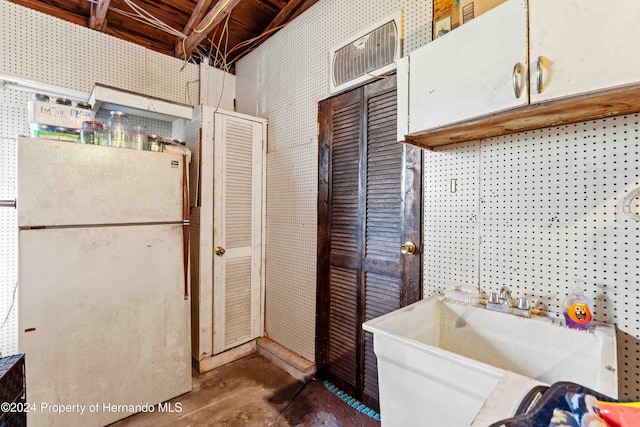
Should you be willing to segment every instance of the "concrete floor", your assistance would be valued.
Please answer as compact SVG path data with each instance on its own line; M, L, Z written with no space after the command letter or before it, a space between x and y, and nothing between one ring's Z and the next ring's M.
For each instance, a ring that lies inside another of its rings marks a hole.
M260 355L254 354L202 374L194 374L192 391L169 401L176 411L180 405L182 411L173 413L163 412L137 414L113 424L112 427L164 426L198 427L203 426L285 426L378 427L380 423L350 407L326 389L320 380L312 380L305 385Z

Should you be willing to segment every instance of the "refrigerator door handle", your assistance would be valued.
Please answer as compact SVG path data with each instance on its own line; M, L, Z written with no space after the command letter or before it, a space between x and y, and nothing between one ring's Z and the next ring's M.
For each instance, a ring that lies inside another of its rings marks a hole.
M189 252L190 230L189 194L187 166L187 156L183 154L183 249L184 271L184 300L188 300L188 282L189 260Z
M5 200L0 200L0 207L3 207L16 208L17 204L17 203L16 199L9 199Z

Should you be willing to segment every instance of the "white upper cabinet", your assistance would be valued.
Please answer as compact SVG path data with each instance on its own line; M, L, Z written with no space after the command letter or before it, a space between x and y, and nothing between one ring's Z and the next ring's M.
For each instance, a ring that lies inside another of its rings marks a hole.
M527 73L528 68L527 15L527 0L510 0L410 54L409 99L409 133L421 131L528 104Z
M600 0L532 0L529 5L530 69L530 83L531 103L560 98L635 83L640 80L640 57L639 53L640 39L640 0L611 0L604 2Z

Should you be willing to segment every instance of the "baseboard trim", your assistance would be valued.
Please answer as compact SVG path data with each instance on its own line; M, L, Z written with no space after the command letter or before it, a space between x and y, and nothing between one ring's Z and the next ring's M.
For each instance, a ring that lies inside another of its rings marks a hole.
M244 357L256 352L257 345L256 344L256 340L254 340L239 346L215 355L207 357L199 361L196 361L196 366L199 373L207 372L216 368Z
M257 352L264 357L300 381L306 383L312 378L316 371L316 365L268 338L257 338Z

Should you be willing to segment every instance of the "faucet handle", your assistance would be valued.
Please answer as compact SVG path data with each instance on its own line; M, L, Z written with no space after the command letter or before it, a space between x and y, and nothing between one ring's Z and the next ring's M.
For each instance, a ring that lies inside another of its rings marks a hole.
M518 298L517 299L517 308L523 310L529 310L530 308L530 304L528 299L524 297L520 297Z
M489 303L495 303L495 304L499 303L499 297L497 292L490 292L488 300Z
M499 293L499 298L502 300L510 301L511 299L511 292L506 288L502 288Z

